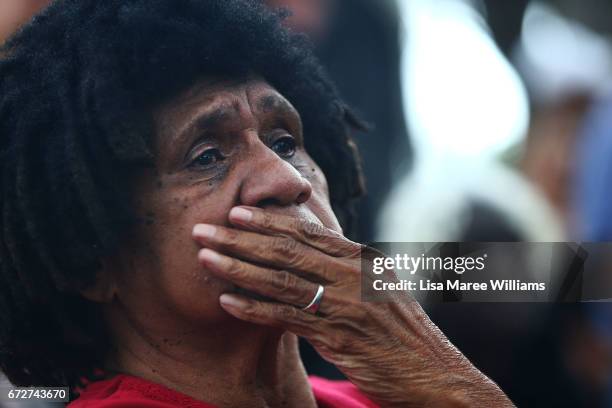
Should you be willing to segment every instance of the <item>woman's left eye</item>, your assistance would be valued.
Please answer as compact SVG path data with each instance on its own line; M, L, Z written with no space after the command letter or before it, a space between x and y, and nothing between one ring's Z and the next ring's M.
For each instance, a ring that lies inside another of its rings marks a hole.
M208 168L212 166L216 163L221 161L225 159L224 155L223 155L219 149L215 148L211 148L206 150L196 157L192 164L193 165L203 168Z
M296 151L296 144L294 139L290 136L286 136L281 138L274 142L271 148L276 154L283 158L290 158L294 156Z

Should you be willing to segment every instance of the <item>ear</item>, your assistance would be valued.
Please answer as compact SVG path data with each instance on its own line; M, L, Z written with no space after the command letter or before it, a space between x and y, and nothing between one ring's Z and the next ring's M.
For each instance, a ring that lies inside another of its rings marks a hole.
M113 269L108 261L102 261L103 267L97 271L94 284L84 289L80 290L80 294L85 298L96 303L110 303L115 296L117 289L116 281L114 275L115 269Z

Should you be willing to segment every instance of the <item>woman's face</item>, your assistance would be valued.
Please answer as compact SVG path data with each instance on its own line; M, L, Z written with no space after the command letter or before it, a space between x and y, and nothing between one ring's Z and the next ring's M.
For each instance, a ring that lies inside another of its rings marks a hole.
M255 206L317 222L340 232L340 227L330 207L326 181L321 171L305 151L300 116L290 103L264 81L252 79L238 82L223 80L202 82L160 108L156 113L156 132L154 145L156 166L137 175L135 181L135 207L144 221L131 236L118 258L109 267L115 283L115 298L138 324L161 330L177 322L211 324L230 317L218 305L219 294L235 289L231 284L214 277L201 267L197 258L198 247L192 238L192 229L198 223L228 225L228 213L236 205Z

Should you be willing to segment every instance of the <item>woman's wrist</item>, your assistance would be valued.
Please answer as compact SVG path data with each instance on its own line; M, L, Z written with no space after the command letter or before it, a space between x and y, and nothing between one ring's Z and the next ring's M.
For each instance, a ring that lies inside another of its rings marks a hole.
M502 390L491 380L472 366L464 369L459 369L454 372L450 370L437 375L430 373L419 375L420 379L416 380L414 375L404 376L400 375L394 376L388 376L384 383L380 381L376 381L363 387L358 386L363 392L382 407L387 408L425 407L450 408L508 407L515 407Z
M455 374L448 371L442 375L438 384L434 385L437 381L432 379L432 387L425 387L418 401L413 398L410 399L414 406L425 407L454 408L462 408L497 407L502 408L515 406L513 404L504 393L496 384L483 374L474 368L471 372ZM403 405L393 405L398 407Z

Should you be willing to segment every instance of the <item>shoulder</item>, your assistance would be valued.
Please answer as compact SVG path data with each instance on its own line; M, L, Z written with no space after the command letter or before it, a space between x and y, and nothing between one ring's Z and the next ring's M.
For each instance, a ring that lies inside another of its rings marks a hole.
M311 376L309 378L315 398L320 408L377 408L378 406L368 399L358 388L348 381L335 381L324 379L319 377Z
M97 381L89 384L81 391L79 397L68 405L67 408L131 408L135 407L152 408L173 408L177 407L194 408L214 408L213 406L206 404L158 384L153 383L140 378L123 375L119 375L107 380Z
M67 408L130 408L134 407L155 408L172 408L176 407L189 408L215 408L211 405L205 404L190 397L157 384L135 377L119 375L111 379L93 382L87 385L80 393L79 398L69 404ZM336 381L328 380L318 377L308 377L319 408L376 408L377 406L358 390L354 385L347 381Z

